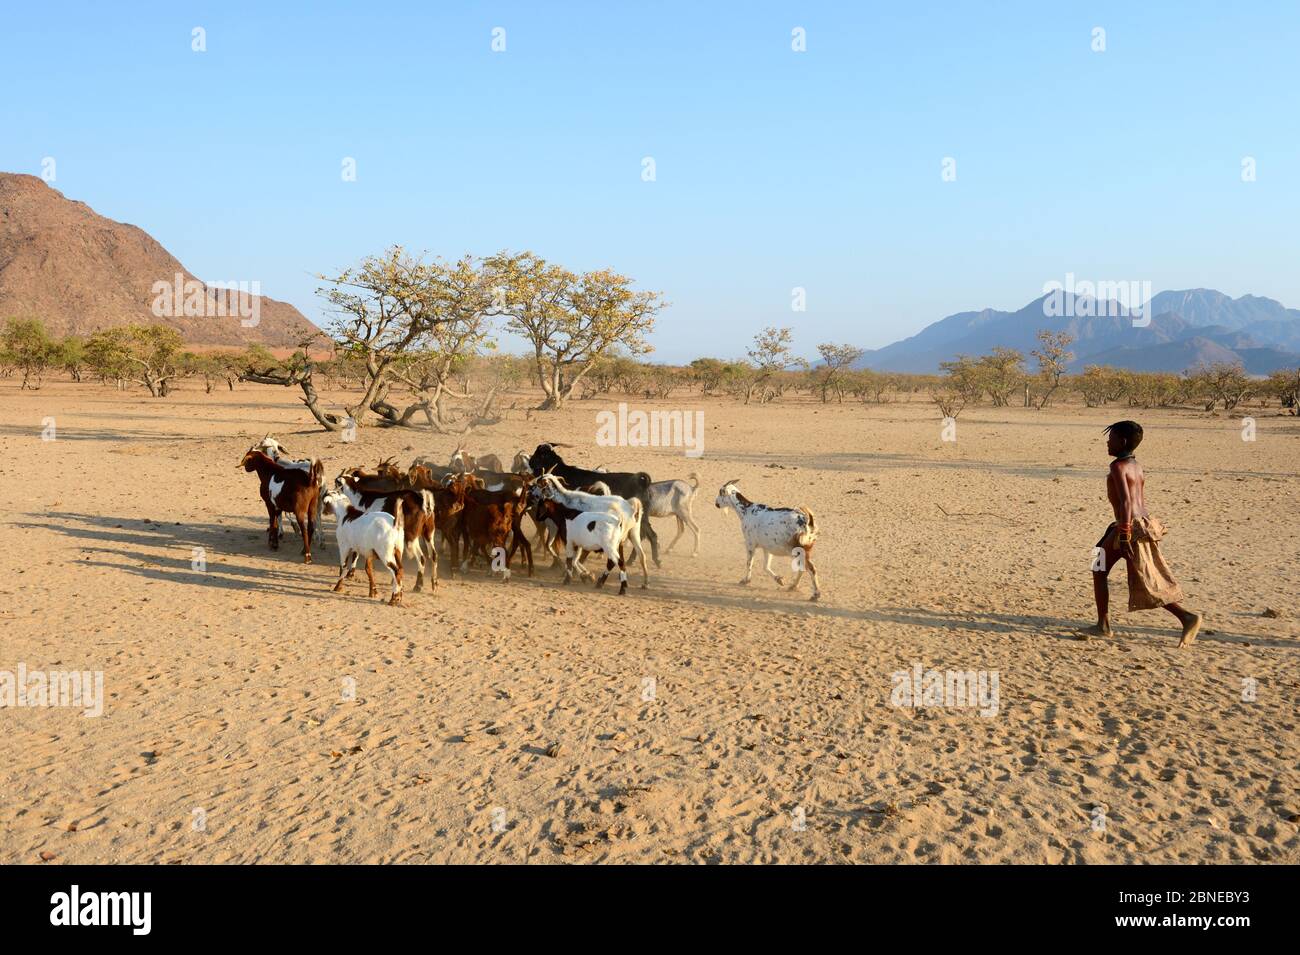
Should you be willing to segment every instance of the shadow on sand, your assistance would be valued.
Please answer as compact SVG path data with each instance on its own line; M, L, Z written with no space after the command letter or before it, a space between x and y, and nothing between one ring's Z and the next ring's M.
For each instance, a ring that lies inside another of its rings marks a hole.
M319 599L326 576L304 571L297 534L285 534L278 556L284 563L266 563L267 550L263 528L249 528L246 517L229 517L233 524L195 523L167 523L54 510L45 514L27 514L32 520L14 523L15 527L46 530L102 546L88 546L83 549L106 559L84 560L87 566L120 570L146 578L233 590L269 592L307 599ZM797 595L774 587L758 578L748 587L651 573L649 590L639 590L640 572L629 566L629 597L815 619L857 621L924 628L933 630L1019 634L1077 641L1080 630L1092 621L1044 616L978 611L949 612L940 610L892 607L860 609L806 600L810 585L805 578ZM480 568L449 582L445 558L439 561L441 584L466 582L500 586L550 588L558 585L558 576L543 555L535 555L537 571L532 579L517 570L508 585L486 576ZM1197 642L1296 650L1300 643L1257 634L1218 631L1211 620ZM1177 632L1173 626L1133 625L1122 617L1117 629L1120 641L1139 635L1158 641L1174 641ZM333 543L327 536L313 546L315 563L333 572L337 558ZM193 548L201 547L210 555L257 558L257 563L208 559L205 571L194 571L191 562ZM177 556L138 553L134 547L183 550ZM577 584L574 589L592 589L590 584Z

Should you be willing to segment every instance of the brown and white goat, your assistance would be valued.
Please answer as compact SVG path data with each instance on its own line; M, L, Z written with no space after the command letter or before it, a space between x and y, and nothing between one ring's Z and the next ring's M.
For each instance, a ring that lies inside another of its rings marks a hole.
M316 464L322 464L318 458L294 458L285 446L271 434L267 433L253 448L264 453L281 466L297 468L309 473ZM320 536L323 532L323 524L320 510L326 490L322 482L318 499L318 507L315 517L316 538L315 543L320 544ZM281 520L277 520L277 534L283 533Z
M238 466L247 472L259 474L260 493L269 514L268 541L271 550L278 550L280 534L280 514L285 513L291 514L303 541L304 563L312 563L311 544L316 534L316 522L320 513L320 499L323 465L317 460L309 470L281 465L261 450L249 449Z

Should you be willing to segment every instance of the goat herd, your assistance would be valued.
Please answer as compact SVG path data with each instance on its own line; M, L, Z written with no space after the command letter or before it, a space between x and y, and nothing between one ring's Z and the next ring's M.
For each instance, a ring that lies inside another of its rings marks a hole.
M377 595L372 562L379 561L391 574L391 605L402 604L403 558L413 558L417 572L415 591L438 585L438 543L446 550L452 579L482 558L491 573L509 581L511 561L519 551L533 576L533 548L521 523L527 515L535 527L535 544L564 562L564 583L593 577L582 563L586 555L601 555L605 567L594 583L600 588L617 566L622 594L627 590L624 546L640 564L643 589L649 583L643 542L649 544L655 566L660 567L659 542L649 518L675 516L678 530L666 554L689 527L698 555L700 532L691 512L700 479L653 482L646 472L611 472L568 465L557 452L560 443L542 443L530 454L518 452L509 471L495 454L475 458L458 447L446 467L418 456L405 472L387 458L372 471L353 466L338 474L329 490L324 483L324 464L318 459L295 459L269 434L246 452L238 467L257 474L269 521L268 539L271 549L278 549L283 515L289 513L303 542L304 562L312 563L312 545L321 541L323 515L335 518L340 576L332 589L339 592L363 559L371 598ZM772 556L789 556L796 575L789 589L796 589L805 569L811 576L814 601L820 597L820 585L811 554L817 532L813 513L808 508L777 508L748 501L730 480L722 486L714 503L739 515L748 561L742 584L749 584L757 552L764 551L766 571L781 587L785 582L771 567Z

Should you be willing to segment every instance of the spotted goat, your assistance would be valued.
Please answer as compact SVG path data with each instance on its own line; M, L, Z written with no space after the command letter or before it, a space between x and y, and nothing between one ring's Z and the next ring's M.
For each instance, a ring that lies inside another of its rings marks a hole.
M715 502L717 508L733 510L739 517L747 555L747 571L740 585L750 584L754 561L759 549L765 553L765 569L779 586L785 586L784 579L771 568L772 556L791 556L796 575L788 589L796 590L805 569L810 573L813 589L812 600L818 600L821 594L817 570L811 556L817 533L814 514L809 508L778 508L750 501L738 490L736 481L728 481L721 488Z

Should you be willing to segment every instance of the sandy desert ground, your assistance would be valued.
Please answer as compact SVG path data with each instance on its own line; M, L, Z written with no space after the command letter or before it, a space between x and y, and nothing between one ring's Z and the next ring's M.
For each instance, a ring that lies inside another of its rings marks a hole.
M1102 427L1127 411L968 409L948 444L928 402L824 407L802 399L760 409L722 400L680 399L706 411L705 458L690 462L673 449L593 448L595 402L528 421L519 413L472 442L503 456L544 439L573 442L572 460L669 476L700 472L701 555L682 542L643 592L559 587L557 570L503 584L477 572L388 608L357 583L333 595L333 530L315 566L301 564L297 537L270 553L255 478L235 468L248 444L270 430L294 451L324 458L331 478L343 465L450 452L454 441L414 432L366 429L352 446L312 429L294 394L248 385L232 394L182 390L167 400L57 381L32 394L0 381L0 670L103 670L107 702L98 719L70 709L4 708L0 716L0 861L21 863L186 862L1257 862L1300 861L1300 516L1300 420L1260 413L1256 442L1244 442L1235 418L1141 410L1150 507L1170 525L1166 554L1208 627L1191 651L1178 651L1169 615L1118 613L1116 640L1079 642L1075 628L1091 621L1090 550L1108 521ZM760 574L746 590L738 522L712 505L719 484L734 477L755 501L809 505L817 514L824 601L784 593ZM914 667L998 671L999 712L891 706L892 674ZM1111 584L1117 609L1126 606L1122 571ZM44 418L55 418L56 440L40 440ZM193 548L206 551L206 570L192 569Z

